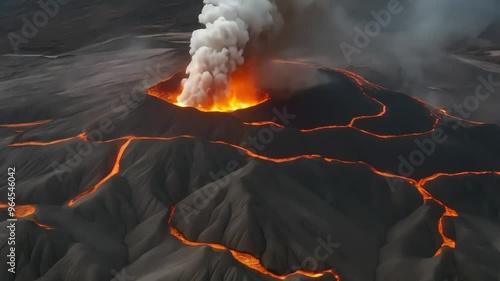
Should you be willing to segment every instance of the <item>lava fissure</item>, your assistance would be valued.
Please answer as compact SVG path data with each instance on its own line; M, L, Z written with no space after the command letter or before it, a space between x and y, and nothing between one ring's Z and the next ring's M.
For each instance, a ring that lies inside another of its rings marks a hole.
M359 116L355 117L346 125L329 125L306 129L300 129L299 132L306 133L332 129L342 129L349 128L354 129L366 134L385 139L394 138L399 138L424 135L431 133L435 130L439 122L439 118L433 114L429 108L430 115L436 119L432 128L428 131L403 134L386 135L374 133L356 126L355 123L360 120L378 118L386 115L388 108L383 102L367 94L365 87L368 87L379 90L389 90L381 86L371 82L359 75L349 71L341 69L333 69L322 67L307 63L293 61L273 60L276 62L301 65L317 69L323 69L329 71L335 71L341 73L355 82L357 86L363 95L378 104L381 108L379 113L372 115ZM254 103L244 103L239 101L240 104L227 107L227 104L223 104L219 107L215 106L209 109L205 109L196 107L199 111L209 112L213 111L220 112L229 112L261 104L271 99L267 93L264 98L258 99L252 99ZM187 106L178 103L176 94L180 90L163 91L158 88L159 84L152 88L148 89L147 94L174 105L181 107ZM257 126L272 125L281 128L285 128L284 126L272 121L259 121L255 122L241 122L245 125L250 126ZM244 84L249 82L245 80L244 73L238 75L236 81L245 81ZM243 93L247 93L246 87L236 87L235 91L238 90ZM162 82L171 81L178 74L174 74ZM253 85L250 92L253 93L257 91ZM240 97L246 95L237 95ZM235 82L236 86L239 83ZM232 91L234 97L234 91Z
M488 123L463 119L450 114L444 109L439 108L421 99L414 97L412 97L412 98L425 105L428 107L432 108L437 111L441 114L448 117L449 118L454 119L465 122L475 125L484 125Z
M94 193L97 190L105 183L115 175L119 173L120 171L120 162L123 155L126 149L129 145L132 142L133 138L130 138L126 143L121 146L118 153L113 167L110 173L93 187L81 193L71 200L68 204L68 206L73 206L76 202L77 201L89 195Z
M336 281L340 281L340 277L335 271L331 269L320 272L314 272L303 270L296 270L295 272L285 275L279 275L275 273L271 272L264 267L259 259L250 254L227 248L226 246L220 244L210 243L194 242L187 239L185 237L179 230L172 225L172 219L175 212L175 206L171 206L171 210L168 222L170 233L184 244L186 245L193 246L209 247L215 250L229 251L235 260L253 270L260 272L260 273L274 278L280 280L284 280L289 277L297 275L301 275L307 277L314 278L318 278L323 276L327 274L331 274L335 279Z
M35 206L31 205L15 205L13 214L14 214L15 218L24 218L30 216L34 214L36 210ZM7 209L10 207L9 204L5 203L0 203L0 209Z
M438 231L443 240L442 244L435 254L435 256L440 255L445 247L455 248L456 242L444 234L444 225L443 221L445 217L459 217L458 212L444 204L443 202L433 197L424 187L428 183L437 179L441 177L450 177L470 175L480 175L495 174L500 175L500 172L494 171L483 171L479 172L471 171L470 172L448 173L438 173L433 175L429 177L424 178L419 181L416 186L419 190L423 196L427 197L440 205L445 208L445 211L438 221Z
M30 141L26 142L14 143L9 144L9 146L13 147L26 146L45 146L57 144L69 141L78 139L87 140L86 133L82 133L76 136L60 139L47 142Z
M332 69L321 67L306 63L290 61L284 61L280 60L276 62L295 64L303 65L319 69L324 69L330 71L336 71L341 73L353 80L356 84L358 88L364 96L372 100L381 106L381 111L378 113L373 115L359 116L355 117L346 125L330 125L307 129L301 129L298 131L305 133L313 132L330 129L339 129L352 128L366 134L385 139L394 138L399 138L424 135L432 133L437 127L440 120L436 117L433 127L429 131L395 135L387 135L377 134L360 128L355 126L355 123L360 120L380 118L386 115L388 108L383 102L367 94L366 90L364 89L365 85L381 90L389 90L385 88L369 81L359 75L349 71L341 69ZM262 121L260 122L244 122L242 124L254 126L273 125L281 128L285 127L272 121ZM429 109L431 116L435 115Z
M444 208L444 212L437 222L437 229L443 242L434 255L440 255L445 247L455 248L456 244L454 240L446 236L444 232L444 218L449 217L458 217L458 213L433 196L430 192L425 189L425 185L441 177L449 177L469 175L500 174L500 172L495 171L448 173L438 173L422 179L415 179L381 171L364 161L351 161L329 158L317 154L293 156L284 158L274 158L262 155L238 145L222 141L208 141L213 144L228 146L243 152L250 157L257 159L279 163L295 161L301 159L321 159L328 162L337 162L350 165L363 165L367 167L374 173L383 177L401 179L414 186L422 197L423 201L432 200ZM59 144L65 142L78 139L95 144L108 143L120 141L124 142L119 148L114 164L111 170L105 177L92 187L80 193L68 202L68 206L73 206L79 201L92 195L117 174L121 173L120 163L131 143L136 140L167 141L183 138L192 139L196 136L186 135L171 137L125 136L114 139L94 142L88 139L86 133L82 133L76 136L47 142L32 141L8 144L12 147L31 146L43 146ZM168 222L170 233L184 244L194 246L206 246L216 250L229 251L238 262L249 268L276 279L283 280L294 275L300 275L315 278L330 274L338 281L340 277L333 269L320 272L312 272L299 270L287 275L278 275L267 270L261 263L259 259L249 254L230 249L222 245L188 241L180 231L172 225L172 220L175 210L173 206ZM433 132L438 125L440 120L428 106L433 107L420 100L429 110L431 115L437 118L431 131L398 135L380 135L355 127L358 120L380 118L387 113L388 107L382 102L366 93L365 87L372 87L383 91L384 87L371 83L359 75L343 70L337 70L355 81L363 95L371 99L381 106L381 111L373 115L355 117L346 125L336 125L300 130L303 134L326 129L349 128L383 139L424 135ZM32 205L17 206L16 217L23 218L34 214L36 210ZM258 126L271 125L283 128L285 127L272 121L263 121L261 122L244 122L243 124L250 126ZM0 125L0 127L19 127L43 124L52 120L44 120L32 123ZM37 225L46 229L54 229L49 226L34 221ZM0 203L0 209L9 207L8 205ZM483 123L468 121L472 124L482 125ZM447 115L446 111L438 109L442 114Z
M455 248L455 242L444 234L444 230L443 221L445 217L457 217L458 213L454 210L432 196L424 187L429 182L441 177L447 177L467 175L497 174L500 175L500 172L494 171L450 173L437 173L429 177L419 180L401 176L381 171L369 164L361 161L355 162L329 158L326 158L320 155L303 155L286 158L273 158L260 155L240 146L220 141L210 141L210 143L221 145L226 145L244 152L249 156L253 158L279 163L295 161L299 159L322 159L328 162L337 162L352 165L365 165L376 174L384 177L397 178L406 181L416 188L421 195L424 201L429 200L433 200L446 209L443 215L439 218L437 228L443 242L441 246L434 255L439 255L445 247ZM216 246L209 244L187 241L182 234L171 227L171 233L176 237L186 244L198 246L209 246L215 249L224 250L229 250L235 259L239 262L255 270L278 279L282 280L292 275L299 274L310 277L320 277L327 273L331 274L339 281L339 276L334 271L330 270L319 273L313 273L305 271L298 271L290 275L277 275L268 271L262 266L257 258L247 254L228 249L222 245ZM78 201L94 193L105 183L120 172L120 162L127 149L132 141L137 140L169 141L181 138L196 138L193 136L186 135L174 137L153 137L137 136L123 137L112 140L104 141L99 143L106 143L127 140L120 148L115 161L112 171L96 185L78 195L69 202L67 206L72 206ZM88 141L84 133L74 138L79 138ZM27 212L31 214L34 213L34 207L32 212Z
M54 120L50 119L46 119L48 120L43 120L31 122L23 123L4 124L0 124L0 128L15 128L28 127L40 125L48 123Z
M44 224L40 223L38 220L34 219L33 221L38 227L43 228L47 230L54 230L55 228L51 226Z
M36 207L33 205L17 205L19 206L14 206L15 212L14 210L14 215L16 219L25 218L35 214L36 212ZM42 228L44 228L48 230L52 230L56 228L43 224L42 224L35 219L31 220L38 226ZM8 209L9 205L4 203L0 203L0 210L3 209Z

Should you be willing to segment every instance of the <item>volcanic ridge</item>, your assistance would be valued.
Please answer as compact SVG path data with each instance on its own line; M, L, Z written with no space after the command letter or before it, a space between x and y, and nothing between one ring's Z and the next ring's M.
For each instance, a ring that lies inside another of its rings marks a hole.
M0 280L86 280L187 280L296 280L389 281L498 280L500 259L500 146L500 130L498 126L459 119L438 108L406 95L386 89L350 72L295 62L275 61L274 63L328 77L328 81L299 91L284 98L272 98L275 90L261 89L271 96L245 109L223 112L209 112L175 105L184 72L179 72L149 90L142 103L127 115L111 114L113 129L104 133L96 123L75 135L57 129L56 120L22 120L18 123L0 124L0 128L16 135L0 150L11 162L1 164L3 170L15 165L17 171L18 267L15 275L0 271ZM74 165L54 167L52 163L67 163L68 148L83 159ZM0 202L1 232L5 231L8 217L7 202ZM5 243L0 251L0 262L5 265L8 248ZM7 198L8 188L5 184L0 190L0 198ZM2 174L2 183L8 182Z

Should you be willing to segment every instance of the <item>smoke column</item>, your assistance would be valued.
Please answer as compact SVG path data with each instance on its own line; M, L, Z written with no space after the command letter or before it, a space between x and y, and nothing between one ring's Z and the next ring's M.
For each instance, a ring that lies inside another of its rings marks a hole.
M245 62L244 53L245 49L251 40L259 38L263 33L279 29L282 23L282 19L273 0L204 0L205 5L199 17L200 23L204 24L205 28L194 31L191 38L190 53L192 59L187 69L188 78L183 81L183 92L178 98L178 102L186 106L203 107L209 107L219 100L223 100L227 95L229 81L232 73Z

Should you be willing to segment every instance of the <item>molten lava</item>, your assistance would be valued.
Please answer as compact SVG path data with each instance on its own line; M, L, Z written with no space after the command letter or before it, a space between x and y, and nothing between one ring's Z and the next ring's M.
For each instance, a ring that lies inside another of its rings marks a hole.
M33 221L38 227L43 228L47 230L54 230L55 228L51 226L44 224L41 223L35 219L34 221L33 219Z
M32 205L17 205L13 208L15 209L14 214L15 214L15 218L24 218L34 214L36 210L36 208ZM6 203L0 203L0 209L8 209L9 207L10 206Z
M129 139L126 143L121 146L111 172L104 178L92 188L85 191L77 196L68 203L68 206L72 206L80 199L84 198L98 190L100 186L107 182L112 177L120 172L120 161L126 149L132 141L134 139Z
M205 105L199 104L194 107L201 111L208 112L232 112L241 109L243 109L258 105L270 99L269 95L258 89L255 85L253 76L249 66L243 68L239 68L231 77L225 97L221 100L220 97L212 98L210 105ZM178 97L182 94L182 84L179 78L181 73L177 73L172 76L160 84L152 88L148 89L148 94L181 107L191 107L178 101Z
M250 254L241 252L234 250L228 248L220 244L210 243L194 242L187 239L185 237L179 230L172 225L172 219L175 212L175 206L171 206L171 211L170 216L168 221L170 233L184 244L191 246L205 246L217 250L229 251L236 260L242 264L246 265L247 267L259 272L262 274L267 275L279 280L284 280L288 278L288 277L300 275L312 278L316 278L321 277L327 274L332 275L335 280L339 281L340 279L339 275L335 271L330 269L320 272L312 272L304 270L298 270L290 274L284 275L280 275L273 273L269 271L262 265L260 260Z
M427 183L442 177L452 177L470 175L480 175L493 174L500 175L500 171L468 171L457 173L438 173L422 179L405 177L380 170L366 162L327 158L322 155L293 155L283 158L275 158L257 153L233 143L216 140L208 140L211 144L229 146L253 158L279 163L295 161L299 159L322 159L328 162L337 162L349 165L364 165L376 174L389 178L397 178L405 181L412 185L421 194L423 201L433 201L440 205L444 208L444 212L437 221L437 229L442 239L442 243L435 255L441 254L444 247L455 248L455 241L444 234L444 218L449 217L459 217L458 213L433 196L425 187ZM229 93L224 100L215 102L209 107L196 107L202 111L218 111L227 112L254 106L269 99L268 95L259 91L255 86L251 75L247 71L241 70L232 76ZM204 246L223 251L229 251L236 260L249 268L276 279L283 280L293 275L299 275L310 277L333 276L336 280L340 280L339 275L332 270L328 270L321 272L311 272L300 270L288 275L279 275L268 271L257 257L228 248L224 245L205 243L187 240L181 232L172 225L172 217L175 211L173 206L168 222L171 234L185 245L196 246ZM436 118L435 124L429 131L400 135L380 135L356 127L356 122L363 119L379 118L385 115L388 109L385 104L366 93L365 88L371 88L382 89L382 87L367 81L359 75L346 71L338 70L348 77L355 81L364 95L380 105L380 112L372 115L354 117L348 125L334 125L298 131L303 134L321 130L345 128L351 128L381 139L400 138L423 135L433 132L439 124L440 118L430 109L430 114ZM163 141L168 141L180 138L195 138L195 136L182 135L171 137L125 136L117 138L93 143L100 143L123 142L120 146L113 166L107 175L91 188L82 192L69 201L68 206L74 206L76 202L92 195L109 180L120 173L120 162L127 149L131 149L131 143L136 140ZM179 72L156 86L148 90L148 94L178 106L185 106L178 103L177 98L182 91L181 81L185 77L185 73ZM57 144L78 139L83 141L90 142L85 132L73 137L45 142L33 141L10 143L10 147L31 146L44 146ZM35 207L30 205L16 206L16 218L25 218L35 213ZM243 123L248 126L257 126L272 125L283 128L283 126L271 121L260 121L262 122ZM31 126L48 122L47 120L33 123L15 124L5 124L0 127L18 127ZM46 229L54 229L51 227L40 223L34 220L37 225ZM442 115L448 115L446 111L432 107ZM8 208L8 204L0 203L0 209ZM483 123L467 121L475 125L480 125Z
M28 127L40 125L48 123L52 121L53 120L49 119L47 120L43 120L31 122L25 123L7 124L0 124L0 128L13 128Z

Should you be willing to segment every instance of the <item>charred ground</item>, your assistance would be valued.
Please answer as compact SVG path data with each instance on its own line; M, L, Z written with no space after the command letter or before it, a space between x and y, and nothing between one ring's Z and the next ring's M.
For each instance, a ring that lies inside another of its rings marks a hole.
M17 280L119 280L117 273L143 280L334 280L443 280L447 278L497 280L498 270L492 260L499 258L494 239L498 230L498 193L500 165L498 158L499 126L472 123L447 116L441 111L403 94L390 91L349 72L313 68L307 65L293 65L329 74L331 82L304 91L286 100L272 100L252 108L231 113L209 113L173 105L153 96L144 96L142 102L125 114L113 114L108 117L114 129L99 136L101 123L95 121L64 131L57 119L36 124L2 125L6 140L1 153L11 161L1 165L18 167L18 204L35 208L20 215L19 260ZM401 156L406 159L435 136L437 131L442 132L442 142L434 142L435 150L408 174L401 174ZM310 262L321 239L335 245L321 261ZM72 166L68 160L70 150L83 159ZM157 86L167 90L171 79ZM69 166L60 166L54 171L53 163L65 163ZM12 275L5 274L5 280L14 280ZM480 260L486 256L492 259L486 263ZM6 196L6 186L0 192Z

